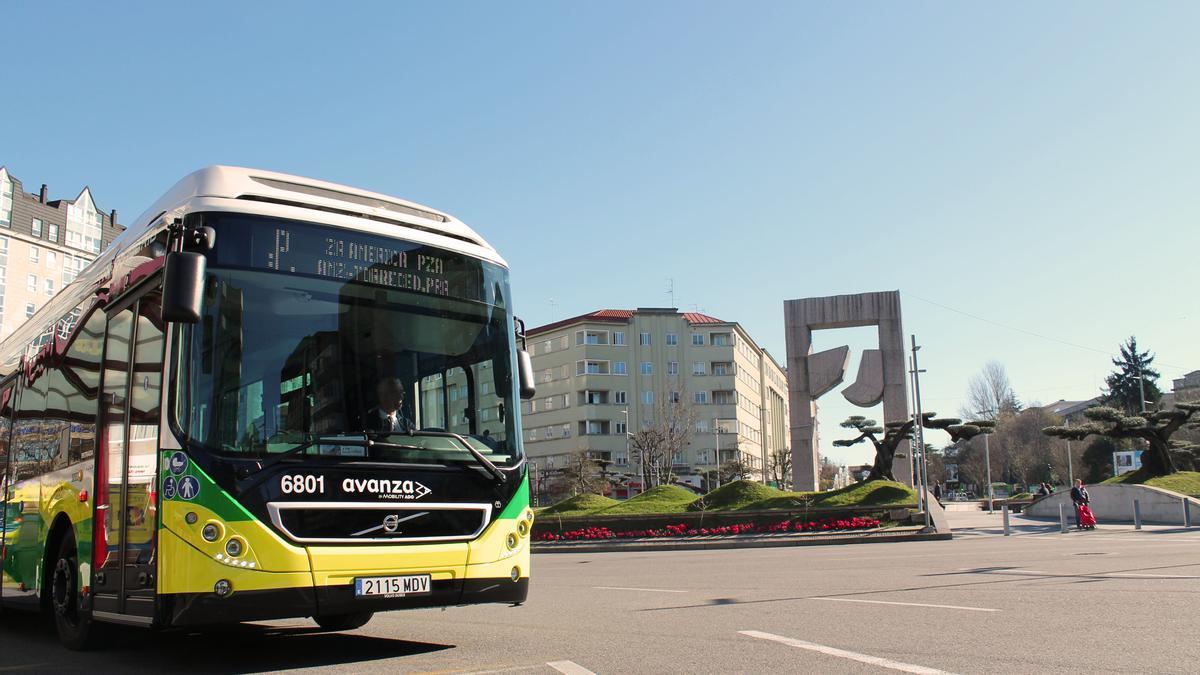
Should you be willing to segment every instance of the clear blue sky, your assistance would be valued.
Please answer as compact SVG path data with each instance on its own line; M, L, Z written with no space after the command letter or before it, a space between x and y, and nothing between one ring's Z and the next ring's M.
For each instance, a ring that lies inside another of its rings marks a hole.
M72 197L87 182L103 209L117 208L129 221L182 174L211 163L248 165L318 177L402 196L452 212L487 236L512 265L518 311L533 325L602 307L664 306L672 277L678 306L741 322L759 342L784 359L783 299L896 288L903 293L906 329L922 341L926 409L957 411L969 377L991 358L1004 362L1023 401L1094 396L1110 366L1106 354L1131 333L1158 354L1165 380L1200 367L1200 296L1195 267L1200 240L1200 5L1193 3L686 3L601 3L10 3L4 6L4 104L0 113L0 160L32 190L45 181L54 197ZM822 400L826 446L837 459L864 461L871 453L828 448L838 421L853 410L831 394ZM856 349L868 346L859 330L848 337ZM821 333L821 349L846 341ZM939 306L997 321L1003 328Z

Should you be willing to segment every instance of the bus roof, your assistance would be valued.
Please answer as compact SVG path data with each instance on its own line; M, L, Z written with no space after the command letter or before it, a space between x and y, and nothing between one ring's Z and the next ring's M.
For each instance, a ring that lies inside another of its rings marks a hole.
M467 225L445 213L413 202L344 185L264 170L218 165L197 170L181 179L130 225L70 283L0 344L0 378L11 372L24 350L106 281L117 278L148 259L123 253L130 247L153 236L170 221L190 213L218 211L244 213L291 219L371 232L465 253L507 267L495 249Z

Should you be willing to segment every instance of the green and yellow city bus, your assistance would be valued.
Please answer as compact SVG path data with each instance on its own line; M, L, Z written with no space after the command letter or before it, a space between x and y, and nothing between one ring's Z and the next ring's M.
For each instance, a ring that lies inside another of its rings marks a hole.
M460 221L426 206L339 185L264 171L212 166L182 179L83 272L0 346L0 607L52 611L61 641L76 649L95 643L94 621L163 628L311 615L326 630L363 626L375 611L479 603L522 603L527 595L532 521L517 399L534 395L521 323L513 317L507 266L492 247Z

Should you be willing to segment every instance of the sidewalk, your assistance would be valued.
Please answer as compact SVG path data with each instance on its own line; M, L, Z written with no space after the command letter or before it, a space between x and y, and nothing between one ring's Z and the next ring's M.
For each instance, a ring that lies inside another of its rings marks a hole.
M973 512L947 512L946 516L956 537L987 536L1003 536L1003 519L1001 510L997 508L993 514L989 514L986 510ZM1048 534L1057 534L1061 532L1059 519L1037 518L1019 514L1010 514L1010 528L1012 536ZM1200 538L1200 526L1187 529L1179 525L1154 525L1144 524L1141 531L1149 533L1196 533ZM1089 532L1100 533L1124 533L1137 531L1132 523L1110 523L1099 523L1095 529ZM1068 533L1075 532L1073 515L1067 514Z

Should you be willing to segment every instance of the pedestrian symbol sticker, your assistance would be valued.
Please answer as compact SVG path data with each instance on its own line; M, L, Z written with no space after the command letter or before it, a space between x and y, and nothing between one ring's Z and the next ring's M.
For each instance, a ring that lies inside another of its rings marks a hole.
M181 498L185 500L192 500L198 496L200 492L200 488L198 480L194 477L189 475L181 478L178 485L178 493Z
M168 461L169 469L172 474L179 475L185 471L188 465L188 461L186 456L183 452L177 451L170 455Z
M175 477L169 476L165 478L163 485L163 496L167 499L174 499L177 493L177 483Z

